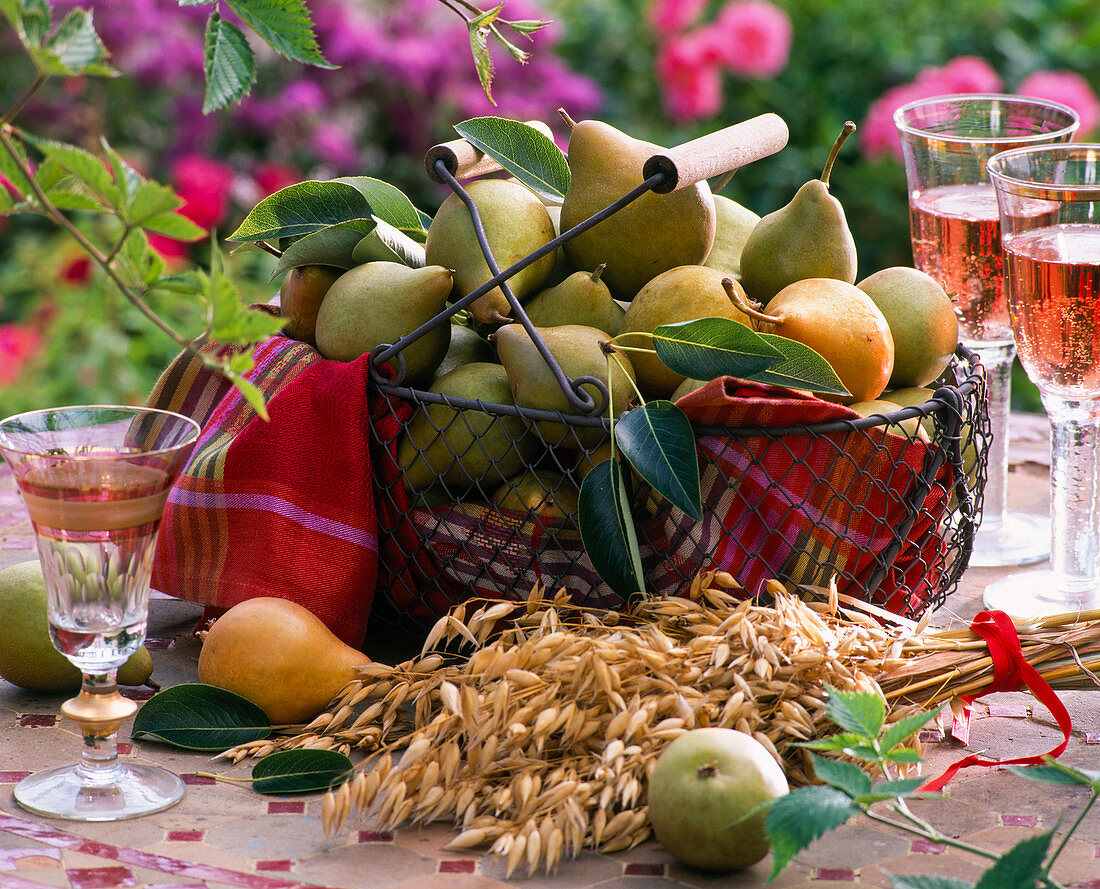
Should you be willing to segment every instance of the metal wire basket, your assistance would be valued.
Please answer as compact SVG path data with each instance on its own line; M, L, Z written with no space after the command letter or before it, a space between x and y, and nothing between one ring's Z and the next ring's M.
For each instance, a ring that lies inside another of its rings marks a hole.
M606 390L598 379L569 380L547 350L506 283L511 275L651 189L659 192L716 175L783 147L772 114L672 150L646 166L641 186L507 270L498 269L475 207L458 178L487 170L485 159L464 142L435 147L427 157L429 171L464 200L493 277L418 330L371 354L372 380L403 431L417 414L428 416L432 441L418 441L399 463L395 445L372 432L380 479L379 530L384 571L374 610L383 622L429 622L468 597L525 598L534 585L567 589L576 602L609 609L624 602L601 580L585 552L578 523L576 493L586 470L603 458L611 425L601 415ZM701 570L727 571L753 596L771 577L792 585L824 585L834 576L840 590L912 617L943 602L967 566L974 530L980 518L990 435L983 370L972 352L961 346L928 402L887 414L815 424L695 426L705 517L697 523L634 476L630 489L648 593L682 594ZM403 385L403 348L498 284L576 410L568 414L452 397ZM409 490L404 481L409 466L438 438L431 462L436 481L425 490ZM464 452L477 449L488 468L477 477L462 474ZM488 440L512 442L506 468L492 460ZM539 472L534 498L517 477L516 466ZM450 458L440 465L440 443ZM580 384L597 389L595 399Z

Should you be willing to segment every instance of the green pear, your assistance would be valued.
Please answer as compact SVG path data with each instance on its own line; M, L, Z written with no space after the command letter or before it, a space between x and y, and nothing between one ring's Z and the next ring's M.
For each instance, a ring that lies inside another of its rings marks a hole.
M517 477L504 482L494 493L492 499L500 508L523 512L529 511L539 518L552 519L563 519L578 512L579 504L579 492L572 482L561 474L551 470L538 470L530 469Z
M477 409L460 410L444 404L427 403L419 406L408 424L398 448L398 465L402 467L405 485L412 490L424 490L440 481L452 486L464 488L476 483L494 486L517 472L534 457L540 446L536 435L528 433L526 422L518 417L494 414ZM487 404L513 405L511 384L501 364L479 362L462 366L439 378L431 386L428 391L457 398L478 399Z
M668 270L646 284L630 304L624 316L621 334L632 332L651 334L658 326L711 317L730 319L751 327L750 319L733 302L721 282L730 276L718 270L700 265L690 265ZM647 393L660 397L669 397L685 377L669 369L651 352L630 353L639 384ZM630 337L628 345L646 348L651 347L651 337ZM744 295L740 284L734 281L733 288Z
M15 564L0 572L0 611L5 617L0 623L0 676L15 685L33 691L51 693L73 693L81 688L81 671L56 649L51 640L47 615L47 593L40 562L32 560ZM118 683L124 685L143 685L148 683L153 670L152 658L148 650L143 646L118 670Z
M934 397L934 390L928 387L906 387L898 389L890 390L884 393L882 398L903 407L916 406L922 406ZM921 425L930 440L935 436L935 420L930 416L918 418Z
M669 399L675 402L686 395L699 389L706 385L710 381L689 378L685 378L674 391Z
M325 296L332 283L342 275L344 270L336 267L320 265L306 265L290 269L285 276L280 287L280 317L285 319L283 330L285 336L314 345L317 314Z
M604 331L581 325L563 325L549 328L536 328L536 332L569 380L591 375L607 384L610 366L609 404L605 406L603 416L614 410L617 414L626 408L634 396L634 371L630 361L624 353L605 354L604 347L611 339ZM514 323L499 328L491 337L495 342L500 360L510 380L515 404L520 407L550 411L560 411L566 415L577 415L524 326ZM554 421L539 421L535 424L546 443L595 447L606 437L604 427L569 425ZM601 396L595 387L587 383L580 387L598 401Z
M879 270L856 285L869 296L884 314L891 331L895 347L894 368L889 381L889 388L924 387L940 376L950 362L959 343L959 325L952 301L942 286L928 274L911 267L898 266Z
M450 343L442 362L435 371L435 380L457 368L468 364L482 362L496 363L495 352L489 342L472 329L459 324L452 324L451 329Z
M871 400L855 402L847 406L864 417L869 417L873 415L889 415L900 410L902 406L891 399L881 398ZM928 435L922 425L919 417L911 417L897 423L891 422L883 427L889 432L909 438L917 438L928 441Z
M625 312L621 306L615 301L602 277L604 267L601 263L593 272L577 271L558 284L539 293L523 308L531 322L538 327L550 327L565 324L575 324L594 327L614 336L619 333Z
M740 279L740 259L745 242L761 218L758 214L723 195L714 195L716 214L716 232L714 244L704 264L709 267L717 269L735 279Z
M412 332L439 314L443 309L452 286L452 272L438 264L415 269L395 262L374 261L354 267L339 277L330 287L318 313L316 329L317 346L323 357L344 361L352 361L382 344L393 344L402 336ZM428 382L448 350L452 326L444 321L402 350L406 368L405 382L414 385Z
M763 217L753 230L744 244L740 257L741 282L747 294L756 301L764 304L789 284L808 278L834 278L853 285L856 275L856 246L840 202L829 193L829 176L841 145L856 126L849 121L833 147L821 176L802 185L787 205Z
M616 298L631 300L647 282L665 270L683 265L703 264L715 240L715 205L709 186L705 181L664 194L650 192L563 244L565 252L575 269L593 269L603 262L607 266L603 278ZM564 233L642 184L642 168L649 158L665 149L634 138L605 123L593 119L572 124L568 147L571 179L562 203L561 226Z
M481 217L487 241L500 270L504 270L554 239L554 224L546 207L533 192L514 180L498 179L480 179L466 184L465 188ZM450 194L443 202L429 225L425 247L426 263L445 267L454 270L454 295L456 299L468 294L493 277L477 240L469 211L457 194ZM538 290L546 280L555 264L554 254L550 253L508 278L508 284L516 298L521 300ZM470 313L483 324L499 323L509 319L512 308L498 286L470 304Z

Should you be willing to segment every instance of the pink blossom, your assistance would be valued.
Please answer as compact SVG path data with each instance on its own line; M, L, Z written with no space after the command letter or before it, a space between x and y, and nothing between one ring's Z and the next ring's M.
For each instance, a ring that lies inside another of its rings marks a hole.
M1080 118L1080 126L1076 135L1080 139L1091 133L1100 121L1100 102L1086 80L1076 72L1039 70L1029 75L1019 84L1017 91L1020 95L1057 101L1069 106L1077 112Z
M354 141L345 129L335 123L325 122L318 125L313 131L311 137L311 145L314 152L321 162L333 166L340 170L351 170L359 165L359 153Z
M253 177L262 197L275 193L283 188L298 182L303 178L301 172L291 165L272 162L265 162L258 165L254 173Z
M979 57L971 56L955 57L940 68L927 68L918 74L916 83L929 90L928 96L970 93L998 93L1003 87L1002 79L987 61Z
M720 10L715 20L708 30L718 58L733 74L744 77L763 78L773 77L785 68L788 62L793 38L793 26L787 13L766 0L734 0Z
M323 111L326 106L326 98L323 90L317 83L306 79L298 79L286 85L279 100L285 111L291 113L305 113Z
M31 326L14 322L0 324L0 385L11 385L18 379L25 365L37 350L41 340L41 333Z
M649 21L655 33L661 38L667 38L678 32L685 30L698 20L700 15L707 4L707 0L653 0L649 12Z
M701 28L691 32L672 36L659 47L656 63L658 79L662 87L664 104L670 117L675 121L698 120L714 116L721 107L722 89L720 72L709 33Z
M224 219L228 213L230 205L230 194L234 177L233 172L229 167L199 155L189 155L175 162L172 167L171 176L174 186L185 203L179 212L203 228L212 228Z

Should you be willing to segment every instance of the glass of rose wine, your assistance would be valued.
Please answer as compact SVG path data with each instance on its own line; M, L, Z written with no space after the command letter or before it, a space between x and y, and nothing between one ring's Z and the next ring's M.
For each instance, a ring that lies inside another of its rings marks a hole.
M985 605L1022 617L1100 608L1100 510L1098 506L1100 455L1100 144L1077 143L1070 145L1033 147L1006 151L990 160L988 167L998 198L1005 263L1004 272L1008 311L1021 362L1030 379L1036 384L1051 423L1051 560L1049 568L1018 572L987 586Z
M915 266L934 277L952 295L964 343L978 355L986 374L991 440L981 522L974 538L970 566L1008 566L1038 562L1048 557L1050 537L1048 518L1007 510L1007 448L1011 371L1016 352L1002 285L1002 253L996 196L986 169L988 160L1000 151L1032 145L1068 142L1079 126L1079 116L1069 107L1053 102L1019 96L991 94L961 94L919 100L900 107L894 117L901 140L909 195L911 239Z
M168 411L120 406L76 406L28 412L0 420L0 455L9 464L32 521L47 592L48 621L53 645L83 672L81 693L62 705L62 713L79 725L84 738L81 762L37 771L17 784L14 799L25 808L41 815L87 821L111 821L164 810L181 800L185 787L176 775L157 767L118 760L116 734L122 723L135 714L138 705L118 693L116 671L145 640L150 576L158 529L170 489L189 456L200 430L196 421Z

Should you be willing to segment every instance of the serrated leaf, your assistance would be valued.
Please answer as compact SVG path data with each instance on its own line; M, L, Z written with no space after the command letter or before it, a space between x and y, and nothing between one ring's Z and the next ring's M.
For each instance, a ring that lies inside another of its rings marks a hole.
M180 241L189 242L195 241L203 237L207 234L206 230L179 213L168 213L154 216L144 221L143 227L149 231L155 232Z
M454 128L462 137L494 160L526 186L539 195L561 201L570 183L570 170L565 156L555 143L543 133L525 123L498 117L478 117L458 123Z
M239 228L229 236L228 241L255 241L297 237L335 225L360 221L364 235L375 227L372 207L360 191L346 182L307 180L286 187L264 198L249 212Z
M121 192L103 160L90 152L76 146L51 140L25 135L26 140L51 160L68 172L78 182L90 189L93 194L100 196L113 207L118 207L122 199Z
M495 106L497 104L491 93L491 84L494 71L492 59L488 49L487 42L491 29L492 22L503 7L502 3L494 9L486 12L468 22L469 39L476 72L478 76L484 93L489 102Z
M323 791L338 786L348 779L353 769L351 760L345 755L334 750L310 749L300 749L275 752L259 760L252 770L253 790L266 794L285 794Z
M804 742L795 742L797 746L804 747L811 750L830 751L844 751L856 745L865 744L867 739L861 734L844 732L833 735Z
M926 781L926 777L917 777L915 778L896 779L881 782L875 785L870 792L860 796L856 801L865 804L873 801L870 797L877 799L892 799L896 797L907 797L913 795Z
M353 186L364 195L376 219L385 222L407 234L417 233L426 234L425 216L417 209L403 192L386 182L372 177L358 176L354 177L341 177L332 181L346 183Z
M185 749L210 752L220 752L236 745L268 737L271 730L270 720L261 708L242 697L226 690L199 683L186 683L163 690L144 703L136 715L131 734L132 738L153 738Z
M774 879L787 865L796 854L810 845L813 841L827 832L840 826L861 811L845 793L832 787L818 785L799 789L775 800L766 817L766 830L771 842L773 866L769 879Z
M118 255L129 275L130 280L144 288L157 281L164 270L164 260L149 244L144 231L137 229L129 232Z
M5 15L9 20L24 46L29 49L40 46L48 33L52 19L52 10L47 0L5 0L2 8Z
M32 52L32 56L40 72L62 76L92 75L99 76L117 76L118 72L104 61L109 55L95 30L91 11L84 9L73 9L62 21L52 36L42 44L42 49Z
M872 784L870 777L858 766L853 763L819 756L811 753L812 757L815 775L819 780L844 792L851 797L856 797L871 790Z
M0 148L0 174L7 178L18 191L25 196L31 195L31 180L23 170L27 165L27 159L24 146L19 142L14 140L10 140L20 158L18 163L5 148Z
M127 202L126 214L131 222L138 225L143 225L151 218L172 212L183 206L184 201L170 187L151 180L145 180L140 183Z
M1010 767L1010 771L1017 775L1026 779L1044 783L1063 785L1084 785L1100 790L1100 772L1080 769L1060 763L1050 762L1026 767Z
M326 60L318 47L314 36L313 23L307 5L301 0L225 0L229 8L276 52L292 60L318 67L332 69L336 67Z
M652 335L652 343L660 361L671 370L688 378L709 380L726 375L743 378L776 364L783 359L782 353L758 334L741 324L726 318L706 318L656 327Z
M641 405L629 411L615 424L615 439L622 453L641 477L671 503L697 521L702 521L702 509L698 460L693 429L686 415L670 401L658 400Z
M347 269L357 264L353 256L354 249L364 236L359 230L338 226L333 226L304 236L293 242L282 254L273 268L269 280L273 280L292 268L308 265L324 265Z
M1042 871L1044 861L1053 835L1052 830L1022 839L1005 853L988 869L984 872L975 885L975 889L1033 889Z
M863 735L869 739L877 738L882 729L886 713L885 704L880 696L870 692L847 691L827 686L826 714L831 721L843 730Z
M206 301L208 334L212 339L228 344L246 345L258 342L278 331L282 325L282 320L265 312L250 308L241 298L238 290L230 278L224 275L220 251L215 248L212 252L211 272L207 281Z
M591 469L582 482L579 497L578 523L584 548L600 577L617 593L624 598L644 589L644 584L640 553L621 468L617 460L607 459Z
M103 139L101 143L107 161L110 166L115 184L121 191L125 199L130 199L146 179L136 170Z
M63 187L43 189L49 201L60 210L71 211L81 211L101 213L113 212L113 209L104 203L90 196L84 191L78 191Z
M899 747L883 754L884 758L888 761L900 764L916 764L923 761L921 755L915 750L911 748Z
M383 220L377 220L377 226L358 242L352 252L352 259L357 264L372 261L382 261L397 262L412 268L423 268L426 263L426 254L423 245Z
M939 707L933 710L915 713L901 719L887 727L880 740L880 746L883 751L890 751L919 731L925 725L936 717L939 711Z
M890 874L893 889L973 889L973 883L950 877L935 875L900 875Z
M208 20L204 41L204 64L206 88L202 110L204 114L226 107L247 94L255 80L256 72L254 55L243 32L233 23L225 21L215 12Z
M805 389L824 394L850 395L848 391L825 358L807 345L773 334L758 334L783 354L783 361L752 375L749 379L771 385L779 385L792 388Z
M266 408L266 399L262 390L249 380L243 377L240 373L227 371L226 375L256 412L259 417L265 422L269 420L269 415ZM252 359L248 355L249 366L246 370L251 369Z

